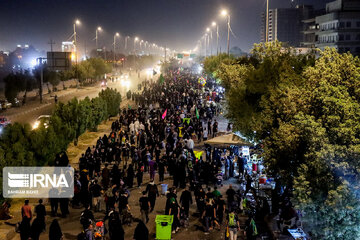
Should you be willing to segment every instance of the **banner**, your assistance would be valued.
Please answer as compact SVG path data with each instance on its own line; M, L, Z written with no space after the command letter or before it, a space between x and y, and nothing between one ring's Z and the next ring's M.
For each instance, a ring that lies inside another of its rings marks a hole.
M167 109L166 109L163 114L162 117L162 119L165 119L167 114Z
M201 155L202 157L203 151L193 151L196 158L196 159L200 159Z

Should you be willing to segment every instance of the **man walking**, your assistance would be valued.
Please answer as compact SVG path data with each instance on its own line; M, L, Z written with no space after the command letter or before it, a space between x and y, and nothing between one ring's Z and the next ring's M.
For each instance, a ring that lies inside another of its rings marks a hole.
M149 199L146 195L146 191L143 191L142 194L142 198L141 196L139 200L140 206L141 218L144 223L148 223L149 219L148 215L150 207L150 203Z
M183 191L180 197L180 202L184 210L187 219L189 216L189 208L192 203L193 203L192 199L192 195L190 191L189 190L189 186L187 186L185 190L186 191Z
M155 185L154 180L153 180L147 185L146 189L146 193L148 193L148 197L150 202L151 207L150 212L152 212L154 208L156 200L156 196L157 198L159 195L158 189L156 183Z
M226 223L229 230L229 240L236 240L237 238L237 232L240 231L240 224L237 215L233 212L235 211L231 210L228 215L226 219Z

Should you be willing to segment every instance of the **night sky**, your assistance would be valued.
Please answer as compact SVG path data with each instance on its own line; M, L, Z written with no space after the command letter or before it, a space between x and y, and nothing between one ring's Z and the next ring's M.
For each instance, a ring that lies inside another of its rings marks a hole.
M0 50L13 50L17 44L30 44L41 50L50 50L48 43L51 37L56 43L54 50L60 50L62 41L66 41L72 34L73 21L78 18L83 24L77 28L79 45L82 49L86 43L88 49L95 47L95 41L91 41L95 36L95 28L100 25L104 30L99 36L99 44L111 49L114 33L118 32L123 36L137 36L141 39L174 49L182 51L194 48L198 39L199 39L213 20L220 24L220 32L222 39L222 49L225 50L225 34L226 26L225 19L219 17L219 11L223 8L228 9L231 15L232 28L237 37L231 39L231 46L238 46L247 52L255 42L259 42L260 36L261 12L265 10L265 0L0 0ZM290 7L291 0L270 0L270 8L281 7ZM299 0L298 2L308 4L315 4L316 8L324 7L329 0ZM121 43L123 46L123 37Z

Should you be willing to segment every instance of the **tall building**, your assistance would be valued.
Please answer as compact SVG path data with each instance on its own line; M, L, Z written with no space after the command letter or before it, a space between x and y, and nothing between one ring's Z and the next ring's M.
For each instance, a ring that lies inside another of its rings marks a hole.
M316 33L317 39L316 43L316 47L322 49L322 50L326 47L332 47L337 49L341 53L346 52L350 52L356 55L360 55L360 0L337 0L326 4L326 14L316 17L315 21L319 28Z
M294 8L287 8L269 9L269 17L268 26L269 30L268 35L268 42L277 41L288 43L291 46L296 47L300 47L302 42L304 41L304 36L303 32L305 28L305 23L302 21L311 17L313 13L313 7L306 5L299 5ZM265 43L266 37L266 13L263 13L263 23L261 31L261 41Z
M316 33L317 33L319 29L319 25L316 22L316 16L319 16L325 14L325 7L324 9L314 10L314 8L311 12L310 11L308 16L302 20L303 24L303 41L300 43L301 47L310 48L315 48L316 42L318 41Z

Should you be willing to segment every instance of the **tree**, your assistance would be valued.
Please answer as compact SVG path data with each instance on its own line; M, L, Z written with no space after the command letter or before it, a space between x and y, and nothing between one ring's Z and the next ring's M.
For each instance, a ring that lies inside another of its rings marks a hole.
M121 96L119 92L118 93L116 89L105 88L107 89L103 90L99 93L99 97L105 101L107 106L107 111L108 117L115 116L119 113L119 109L121 101Z
M359 186L360 152L360 98L359 94L360 74L360 60L348 54L339 54L333 49L326 49L316 61L312 55L298 55L290 48L285 48L279 43L268 43L264 45L255 45L252 54L256 60L233 65L220 65L219 77L226 88L226 96L228 104L228 116L234 124L234 127L248 137L264 144L264 160L267 172L275 176L279 176L283 184L294 190L294 201L297 207L303 211L306 229L310 231L315 239L360 239L360 231L357 225L360 221Z
M33 82L34 82L32 75L31 77L28 71L26 71L24 72L11 73L4 78L5 86L5 96L8 100L9 101L13 103L19 92L28 90L32 90L34 86Z
M229 65L235 63L235 59L233 55L230 55L230 56L225 53L221 53L217 56L212 56L205 58L204 62L203 60L204 67L204 71L208 74L214 76L222 63L226 64L224 65Z
M94 70L94 76L97 80L98 79L103 76L107 73L111 72L112 70L112 69L111 65L106 63L103 59L99 58L91 58L87 60Z

